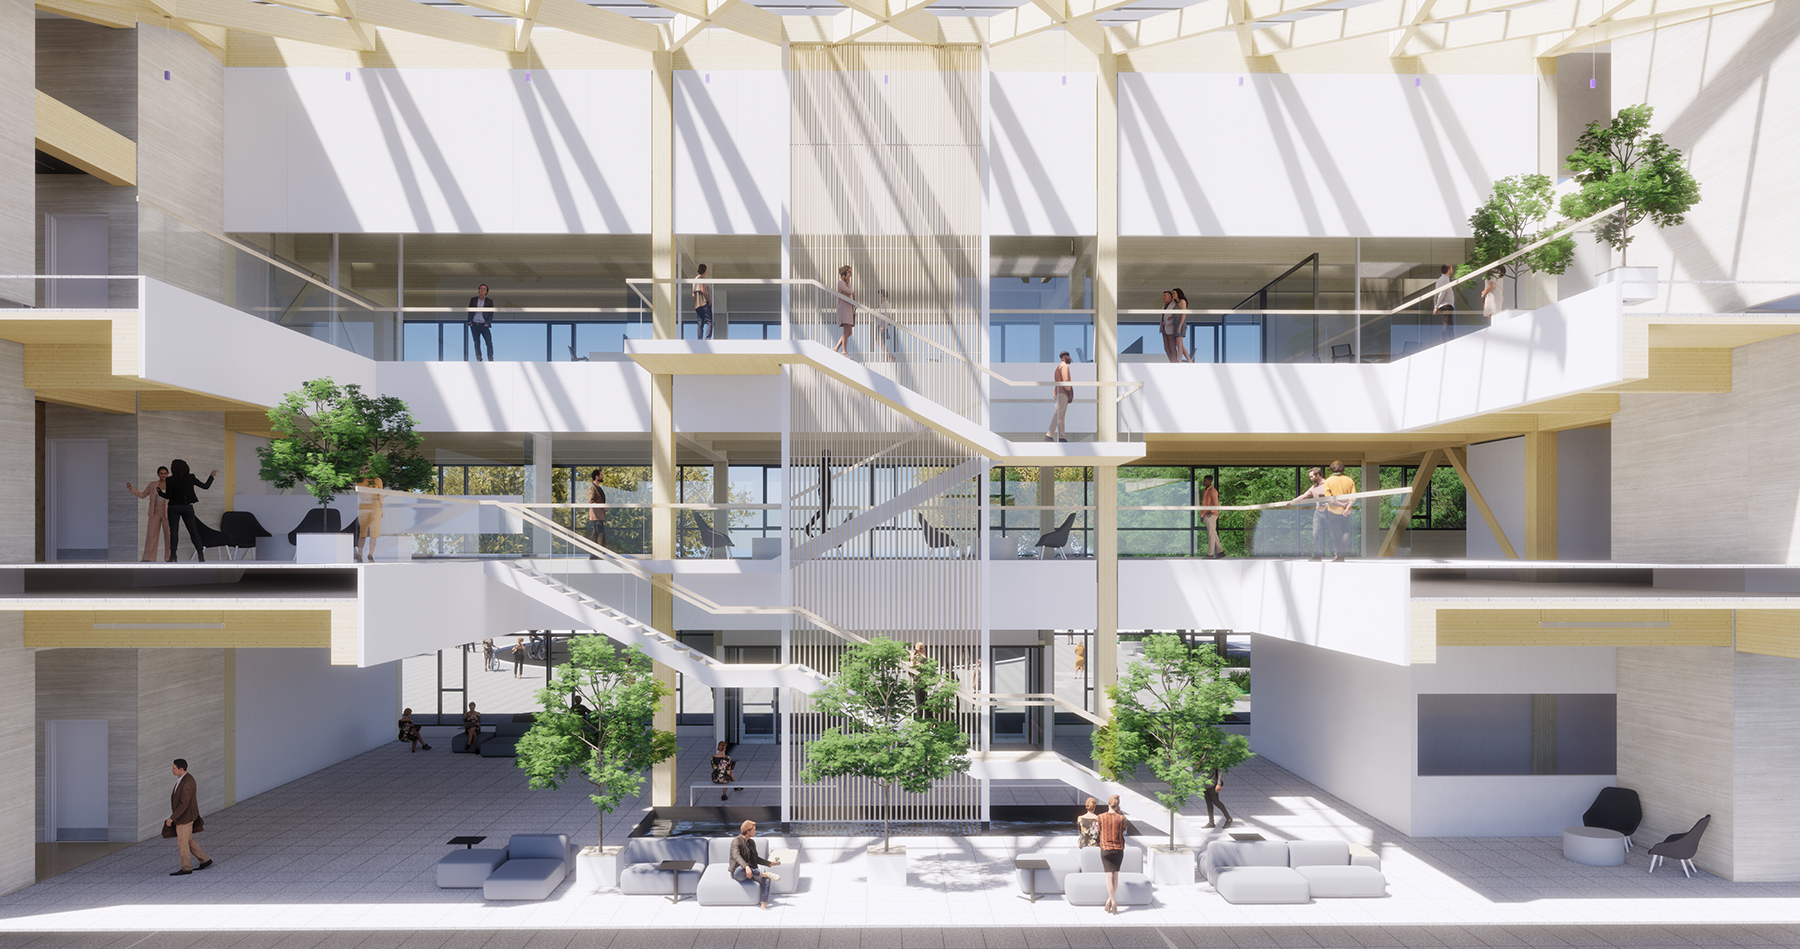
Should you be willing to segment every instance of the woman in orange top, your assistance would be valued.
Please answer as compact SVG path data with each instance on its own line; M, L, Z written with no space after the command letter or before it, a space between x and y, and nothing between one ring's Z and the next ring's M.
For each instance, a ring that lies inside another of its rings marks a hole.
M1122 812L1119 794L1109 797L1107 812L1099 816L1099 841L1101 864L1106 876L1108 897L1104 908L1108 913L1117 914L1116 895L1123 858L1125 836L1128 823Z

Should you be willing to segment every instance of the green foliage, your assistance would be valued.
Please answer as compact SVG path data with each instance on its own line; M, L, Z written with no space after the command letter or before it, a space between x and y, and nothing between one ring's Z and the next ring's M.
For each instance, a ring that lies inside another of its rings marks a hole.
M829 685L812 695L813 708L823 715L843 719L806 747L807 761L800 776L806 784L841 777L865 778L883 788L883 849L888 849L892 789L924 794L937 781L969 770L968 740L952 719L957 700L957 683L930 658L914 659L908 645L895 640L879 639L847 648Z
M1143 765L1169 788L1155 796L1169 811L1170 841L1174 840L1174 815L1195 796L1203 792L1212 770L1226 771L1252 756L1246 738L1220 731L1216 726L1229 714L1242 692L1224 671L1224 660L1209 648L1192 648L1173 635L1156 635L1144 640L1143 660L1133 662L1107 690L1111 703L1110 722L1095 734L1095 753L1108 780L1119 781L1134 775ZM1107 741L1111 763L1103 755L1101 734L1111 729Z
M422 440L404 401L394 396L369 397L355 384L340 386L327 377L304 383L301 388L288 394L266 413L278 438L258 451L261 479L284 491L303 483L321 504L328 504L336 495L352 490L356 481L371 477L381 477L387 490L420 491L432 486L434 469L419 450Z
M1598 231L1595 239L1620 251L1622 264L1631 241L1630 229L1648 218L1659 228L1683 224L1685 212L1700 201L1700 187L1687 168L1680 150L1667 144L1660 133L1648 134L1654 109L1647 103L1623 108L1610 123L1591 122L1566 162L1581 190L1562 199L1561 212L1572 219L1585 218L1616 204L1625 203L1624 209L1610 217Z
M1545 223L1554 210L1554 187L1550 177L1539 174L1520 174L1497 181L1488 200L1476 210L1469 220L1473 235L1473 251L1468 261L1458 269L1456 276L1493 269L1489 266L1548 236L1554 229ZM1496 269L1513 280L1512 299L1517 301L1517 280L1527 273L1563 274L1573 259L1575 244L1571 236L1563 236Z
M604 636L584 635L569 640L570 661L559 667L551 683L536 693L541 708L531 729L518 741L516 766L528 773L530 788L558 788L574 774L595 787L591 798L603 816L640 791L648 768L677 754L676 735L649 725L661 701L674 692L655 677L652 661L635 645L623 650ZM573 696L580 696L590 711L584 716L570 711Z
M1452 466L1441 464L1432 475L1426 503L1413 511L1413 528L1460 530L1467 527L1467 508L1466 489ZM1400 466L1382 466L1380 488L1410 487L1415 468L1410 471ZM1381 497L1379 526L1383 531L1390 527L1396 513L1404 503L1406 495L1392 495Z

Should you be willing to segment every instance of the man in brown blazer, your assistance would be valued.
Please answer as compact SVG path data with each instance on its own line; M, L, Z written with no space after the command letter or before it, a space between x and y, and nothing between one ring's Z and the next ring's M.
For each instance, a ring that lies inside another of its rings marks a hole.
M209 868L213 862L193 838L194 832L204 829L197 805L197 785L195 779L187 773L187 761L179 758L174 760L171 772L177 779L171 794L171 816L165 820L164 837L177 839L180 869L169 875L189 875L196 869L203 870ZM202 860L197 868L193 866L190 854Z

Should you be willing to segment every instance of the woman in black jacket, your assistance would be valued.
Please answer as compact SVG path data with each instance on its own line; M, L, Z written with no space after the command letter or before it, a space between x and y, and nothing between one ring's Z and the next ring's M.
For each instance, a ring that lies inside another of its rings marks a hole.
M168 502L169 546L168 562L177 561L178 525L185 523L190 538L195 547L198 561L205 561L200 522L194 512L194 505L198 502L194 489L209 490L219 471L213 469L204 483L193 475L185 460L177 459L170 463L171 473L166 480L165 486L156 493Z

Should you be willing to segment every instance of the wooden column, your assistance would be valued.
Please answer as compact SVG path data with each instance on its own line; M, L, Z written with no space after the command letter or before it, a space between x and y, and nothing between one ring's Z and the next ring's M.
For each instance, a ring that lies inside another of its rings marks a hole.
M1377 554L1378 557L1392 557L1396 553L1401 535L1410 524L1410 519L1423 499L1438 464L1440 452L1435 449L1426 453L1418 468L1410 490L1400 508L1396 511L1394 520Z
M1096 237L1094 247L1094 356L1097 380L1103 383L1118 381L1118 206L1117 161L1118 153L1117 58L1103 49L1097 54L1096 171ZM1093 663L1097 710L1104 714L1109 705L1104 689L1118 680L1118 564L1116 499L1118 474L1116 466L1095 468L1095 551L1098 588ZM1103 386L1096 388L1096 441L1115 441L1118 437L1117 387Z
M678 252L673 231L674 217L673 161L674 155L673 100L673 53L652 53L651 164L651 290L653 337L659 340L680 339L676 265ZM675 516L672 508L676 492L675 443L672 418L673 375L652 376L651 411L652 508L649 518L652 558L664 562L675 557ZM666 807L676 805L677 760L672 758L651 768L651 796L653 806ZM673 623L673 596L667 589L657 586L652 588L652 628L671 636L677 635ZM675 697L671 695L659 705L653 727L674 731L676 718ZM673 690L676 680L674 670L658 663L655 675Z
M1558 503L1557 480L1557 432L1535 432L1524 435L1524 560L1557 560L1557 511Z

